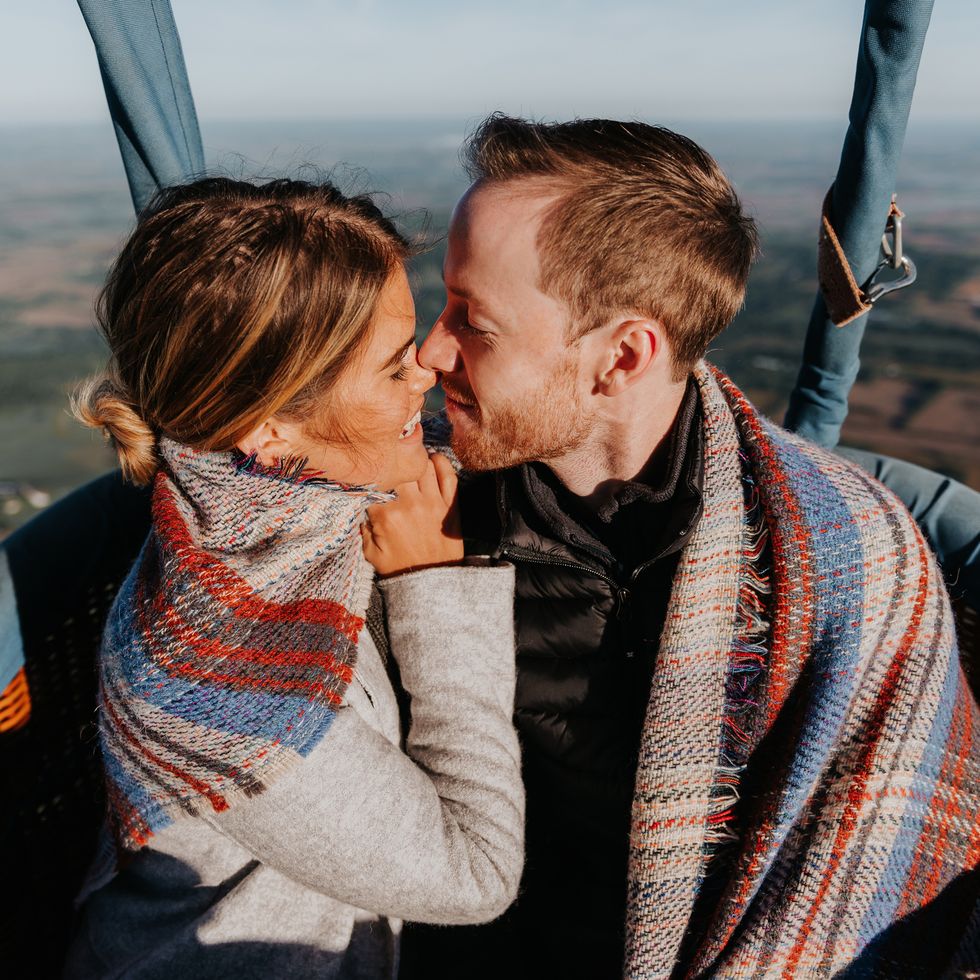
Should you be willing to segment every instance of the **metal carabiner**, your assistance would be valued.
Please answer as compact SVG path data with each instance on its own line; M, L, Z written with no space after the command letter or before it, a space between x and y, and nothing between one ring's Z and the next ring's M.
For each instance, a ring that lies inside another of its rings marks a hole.
M861 288L863 298L868 304L872 304L886 294L906 287L915 282L917 275L915 264L903 251L902 222L904 215L898 208L893 194L890 210L881 244L882 258L874 271ZM878 282L878 276L886 268L903 271L901 275L894 279Z
M917 273L916 266L910 257L906 256L901 257L898 268L902 268L902 275L895 279L883 281L876 281L880 272L886 268L897 268L893 265L891 256L886 256L879 264L875 271L862 288L864 298L869 304L873 304L885 294L907 287L916 281Z

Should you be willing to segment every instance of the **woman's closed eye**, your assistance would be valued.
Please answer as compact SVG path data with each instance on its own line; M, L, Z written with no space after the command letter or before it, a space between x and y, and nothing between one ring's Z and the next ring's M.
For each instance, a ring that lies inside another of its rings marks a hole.
M391 375L392 380L401 381L407 380L410 374L411 365L417 360L417 346L414 342L404 353L397 369Z

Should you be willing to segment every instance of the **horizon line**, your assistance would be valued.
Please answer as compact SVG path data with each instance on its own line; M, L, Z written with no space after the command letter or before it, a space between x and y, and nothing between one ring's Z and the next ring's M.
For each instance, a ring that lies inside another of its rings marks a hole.
M227 115L198 115L200 125L254 124L259 125L301 123L343 123L388 124L441 123L455 125L468 125L486 118L490 113L461 114L457 113L419 113L398 115L364 114L249 116ZM795 126L818 125L846 125L846 117L834 115L818 115L801 118L798 114L792 115L725 117L677 114L657 117L663 120L687 124L730 125L784 125ZM0 119L0 128L43 129L53 127L78 127L112 124L107 114L99 117L36 119ZM910 119L909 126L934 123L950 124L975 124L980 122L980 113L973 115L949 114L936 114ZM592 118L640 120L654 118L649 115L631 114L618 116L590 114L573 114L560 117L534 115L522 117L538 120Z

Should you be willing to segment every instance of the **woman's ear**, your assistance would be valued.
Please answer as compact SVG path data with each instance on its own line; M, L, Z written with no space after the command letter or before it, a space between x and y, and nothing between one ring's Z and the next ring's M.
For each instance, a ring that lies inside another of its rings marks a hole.
M237 443L236 447L248 457L254 453L260 464L273 466L278 460L297 455L298 447L294 425L275 417L273 417L262 422Z

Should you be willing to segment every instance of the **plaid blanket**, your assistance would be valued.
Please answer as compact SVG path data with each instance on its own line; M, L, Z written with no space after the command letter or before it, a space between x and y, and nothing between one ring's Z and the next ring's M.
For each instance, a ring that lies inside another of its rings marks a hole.
M629 977L710 976L714 977L917 976L965 975L980 965L980 713L959 665L953 618L940 573L917 527L898 500L862 470L764 420L727 378L703 365L697 371L705 412L705 512L678 568L653 679L637 771L632 820L625 975ZM748 565L759 556L747 534L745 477L756 486L768 534L770 594L761 620L769 624L750 689L735 713L732 696L746 657L740 598ZM719 786L728 786L734 805L723 821L735 840L719 848L716 821ZM739 770L729 764L734 737L748 762Z
M350 680L374 573L362 555L359 528L368 505L391 496L360 488L341 487L302 470L302 462L270 469L227 452L199 452L166 439L160 445L164 463L154 484L151 532L108 617L100 658L100 730L110 811L120 846L136 850L174 819L207 810L224 811L237 800L261 792L269 781L307 755L325 734Z

